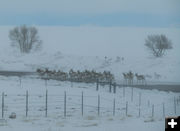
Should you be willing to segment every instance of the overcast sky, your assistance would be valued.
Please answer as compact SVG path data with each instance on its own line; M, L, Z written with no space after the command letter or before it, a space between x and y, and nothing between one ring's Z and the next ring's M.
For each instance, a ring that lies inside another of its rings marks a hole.
M120 26L155 27L171 27L169 26L180 27L180 0L0 0L0 25L17 25L21 24L36 25L50 25L73 26L87 25L106 26Z

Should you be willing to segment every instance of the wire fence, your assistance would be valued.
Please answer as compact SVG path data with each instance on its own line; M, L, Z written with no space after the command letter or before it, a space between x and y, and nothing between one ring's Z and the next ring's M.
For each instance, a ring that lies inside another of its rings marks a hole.
M47 89L44 94L31 94L27 91L23 94L7 94L3 92L0 96L1 104L0 103L1 113L1 117L4 118L8 117L13 111L18 116L27 116L25 117L34 116L42 116L49 117L53 114L59 116L57 115L61 115L65 117L69 116L78 115L82 116L91 114L99 116L107 115L118 116L124 116L129 117L133 116L138 117L164 117L167 115L175 115L179 113L180 107L180 97L169 98L167 102L155 104L148 101L147 104L142 103L142 96L140 92L138 98L138 99L132 101L132 97L128 100L124 99L120 99L114 98L110 99L100 95L85 95L83 91L79 95L75 94L69 94L65 90L64 94L49 94Z

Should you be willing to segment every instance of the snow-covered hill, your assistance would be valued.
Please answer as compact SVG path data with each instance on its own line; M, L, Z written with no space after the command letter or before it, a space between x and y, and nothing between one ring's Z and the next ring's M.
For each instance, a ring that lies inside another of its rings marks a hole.
M103 27L38 27L41 39L44 41L42 50L40 52L32 53L27 55L23 55L19 53L15 50L10 47L10 42L8 38L8 31L14 27L0 27L0 33L1 37L0 42L1 46L0 53L0 70L19 70L34 71L38 68L48 68L52 69L68 71L72 68L75 70L83 70L87 69L99 71L110 70L115 76L117 81L122 81L123 79L122 73L127 72L131 70L132 72L146 75L146 79L149 81L178 82L180 82L180 55L177 54L180 48L180 39L177 34L180 34L180 29L166 29L136 28L124 28L116 27L118 28L110 27L107 28ZM174 45L174 49L168 53L165 57L161 58L154 58L149 56L149 52L145 49L144 44L144 40L148 34L156 34L158 33L166 34L172 41Z

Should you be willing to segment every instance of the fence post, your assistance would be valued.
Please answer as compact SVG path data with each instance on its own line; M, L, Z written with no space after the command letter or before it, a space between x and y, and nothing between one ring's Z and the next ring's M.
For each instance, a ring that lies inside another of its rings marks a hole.
M141 93L139 93L139 106L141 106Z
M83 95L83 90L82 92L82 106L81 104L82 108L82 117L84 112L83 109L83 98L84 100Z
M114 88L113 92L116 93L116 83L114 83L113 90Z
M141 114L141 107L139 105L139 115L138 115L140 118Z
M165 117L165 104L163 102L163 117Z
M114 97L113 106L113 116L115 116L115 99Z
M66 117L66 90L64 93L64 117Z
M47 78L45 78L45 86L47 89Z
M174 96L174 112L176 115L176 100Z
M109 87L109 91L111 94L112 86L112 81L110 81L109 85L110 83Z
M70 77L71 87L73 87L73 82L72 77Z
M28 91L26 91L26 118L28 115Z
M141 93L139 93L139 118L141 115Z
M96 87L96 91L100 90L99 89L99 80L97 79Z
M152 117L154 117L154 103L152 106Z
M98 95L98 117L100 114L100 95Z
M125 87L123 85L123 97L125 97Z
M150 101L148 99L148 108L150 105Z
M179 105L179 103L178 98L176 99L177 105Z
M133 88L132 86L131 98L131 103L133 100Z
M2 118L4 118L4 91L2 94Z
M20 88L22 87L21 76L19 76Z
M46 99L45 103L46 101L45 106L46 106L45 111L45 115L47 118L47 114L48 106L47 107L48 100L48 90L46 90Z
M128 101L126 101L126 117L128 113Z

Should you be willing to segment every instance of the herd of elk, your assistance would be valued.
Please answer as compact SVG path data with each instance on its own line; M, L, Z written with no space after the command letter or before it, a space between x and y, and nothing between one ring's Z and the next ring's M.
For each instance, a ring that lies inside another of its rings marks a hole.
M94 71L94 70L91 71L87 70L81 71L77 70L79 71L75 71L72 69L71 68L67 74L67 72L59 71L61 70L56 71L54 70L52 71L46 68L45 70L41 69L37 69L37 73L41 76L42 79L52 79L64 81L81 82L92 83L97 82L97 80L101 81L102 82L107 82L114 81L114 75L109 71L104 71L103 73Z
M134 77L135 76L137 80L137 84L147 85L146 84L145 76L143 75L138 75L137 73L133 74L130 70L128 73L123 73L123 75L125 82L126 85L133 85L133 81Z
M78 82L82 82L91 83L97 82L97 80L101 82L111 82L115 79L113 74L109 71L105 71L101 73L102 72L97 72L93 70L89 71L90 70L78 71L80 70L75 71L72 69L70 69L68 73L60 70L56 71L57 70L50 70L46 68L47 69L37 69L37 73L39 74L42 79L52 79L64 81ZM132 71L130 71L126 73L123 73L124 78L126 86L127 85L133 85L134 76L135 78L136 76L137 84L147 85L146 84L146 80L144 75L140 75L136 73L132 73Z
M68 76L67 73L60 71L61 70L56 71L54 70L52 71L46 68L45 70L41 69L37 69L37 73L41 76L42 79L58 79L62 81L63 81L67 80Z

